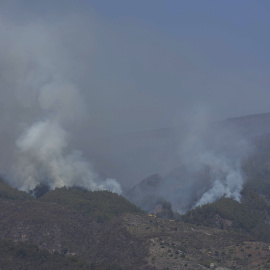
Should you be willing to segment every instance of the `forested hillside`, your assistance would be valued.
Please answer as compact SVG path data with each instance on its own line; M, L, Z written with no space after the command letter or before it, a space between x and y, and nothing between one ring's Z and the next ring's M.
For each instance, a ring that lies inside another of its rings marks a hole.
M180 216L180 220L156 217L147 215L138 208L119 195L105 191L91 192L78 188L62 188L47 192L39 198L35 198L26 193L19 191L1 181L0 186L1 191L0 206L1 212L0 235L1 239L0 244L1 253L0 266L4 269L55 269L172 269L208 269L211 265L225 267L232 269L237 265L239 269L255 269L249 267L261 265L267 269L270 265L270 252L267 244L258 240L269 241L267 225L264 221L267 215L267 204L258 194L246 188L243 194L243 202L239 203L230 199L224 198L212 204L203 206L188 213L184 216Z
M270 219L270 208L265 201L257 193L247 188L243 190L242 200L241 203L229 198L222 198L213 203L200 206L188 212L182 217L184 221L199 225L202 225L220 228L221 229L234 230L239 232L244 231L249 233L259 240L270 242L270 227L267 221Z
M118 194L107 191L95 191L93 192L80 188L73 187L69 188L64 187L62 188L58 188L47 193L38 199L43 202L54 202L61 205L73 208L88 217L95 220L100 223L107 221L111 218L119 215L125 213L139 213L142 211L140 209L123 197L118 195Z

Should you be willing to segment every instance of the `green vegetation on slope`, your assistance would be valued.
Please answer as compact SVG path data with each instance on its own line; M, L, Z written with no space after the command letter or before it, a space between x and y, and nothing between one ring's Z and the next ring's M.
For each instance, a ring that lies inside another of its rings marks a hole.
M21 269L34 270L38 269L49 270L55 269L59 270L63 269L68 270L85 270L89 269L94 270L120 270L121 268L116 265L106 265L100 266L93 263L88 263L82 258L78 257L74 255L67 255L64 251L61 253L55 252L50 254L48 250L39 249L39 247L28 242L22 242L14 243L12 240L2 239L0 241L0 251L1 255L0 260L0 269L21 270Z
M23 191L20 191L16 189L11 187L11 186L6 183L0 178L0 198L4 199L13 200L24 201L29 200L33 200L33 197L29 194Z
M249 233L257 239L270 242L270 226L266 222L268 215L270 212L269 206L267 204L259 195L250 189L244 188L242 202L240 203L232 199L224 197L220 199L213 203L204 205L196 208L188 212L183 216L183 220L189 222L200 225L211 226L217 226L223 228L226 223L226 220L231 222L230 226L234 229L239 230L243 230ZM217 224L217 217L224 221Z
M242 198L240 203L228 198L222 198L214 203L205 205L188 212L183 216L183 220L193 223L209 226L215 226L220 228L225 227L229 227L238 230L243 230L249 233L257 239L270 242L270 228L269 224L270 216L270 153L270 136L266 134L265 136L259 137L254 141L256 146L256 152L252 155L244 162L242 167L244 176L246 180L245 187L242 193ZM230 226L225 226L229 224L229 223L223 220L227 220L231 221Z
M55 202L55 203L73 208L87 216L101 223L107 221L111 218L119 215L123 213L139 213L142 211L140 209L123 197L115 193L107 191L88 191L84 189L75 187L69 188L64 187L62 188L58 188L47 193L40 198L41 201L48 202Z
M10 186L0 178L0 199L5 199L17 201L25 201L38 199L44 202L53 202L65 206L70 207L99 222L104 222L115 216L117 216L123 213L138 213L142 212L141 209L136 206L120 195L107 191L89 191L85 189L74 187L66 188L68 187L58 188L48 192L48 187L42 184L36 187L31 193L31 195L23 191L20 191Z

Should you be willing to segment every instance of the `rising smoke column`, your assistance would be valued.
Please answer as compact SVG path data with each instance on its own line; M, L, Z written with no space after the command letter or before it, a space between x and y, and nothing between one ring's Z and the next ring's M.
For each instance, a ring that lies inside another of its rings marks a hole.
M89 163L84 160L80 151L72 150L69 154L67 150L68 146L68 133L63 127L64 121L73 121L77 120L84 106L78 90L75 86L69 83L54 82L44 86L40 89L38 101L45 114L45 119L37 122L33 124L17 139L16 144L18 148L18 157L16 166L13 171L16 184L20 189L27 190L35 188L35 186L41 183L47 184L52 188L67 186L79 186L91 190L108 190L121 194L121 186L113 179L108 179L102 182Z
M224 156L217 155L214 153L205 153L201 157L200 163L210 168L210 177L214 180L209 190L206 191L196 203L194 207L201 205L214 202L215 201L223 196L233 199L240 202L241 197L241 193L243 187L244 181L241 170L241 160L232 160Z
M84 106L78 90L75 86L69 83L54 82L41 87L39 94L38 101L45 114L45 119L37 122L33 124L17 139L16 144L18 148L18 157L16 166L13 171L16 184L20 189L27 190L35 188L35 186L41 183L47 184L52 188L67 186L79 186L91 190L108 190L121 194L121 186L113 179L108 179L102 182L89 163L84 160L80 151L73 150L69 153L67 152L68 144L68 133L63 127L64 121L73 121L77 120Z
M8 180L11 185L26 191L35 188L39 183L47 184L52 188L75 185L91 190L109 190L113 192L121 193L121 188L118 182L113 179L102 180L92 167L83 157L82 152L72 148L70 141L75 131L73 127L82 120L90 116L87 106L84 102L76 76L80 67L70 55L70 48L62 43L62 38L69 42L74 33L68 33L62 29L74 29L63 23L48 24L41 21L18 24L10 21L4 21L0 20L0 34L5 37L4 41L0 46L0 56L6 72L2 78L1 92L7 101L7 105L12 104L11 109L7 108L4 112L11 115L15 121L7 121L7 126L12 128L14 134L20 132L14 143L15 149L11 147L14 160L8 171ZM76 20L70 23L76 26ZM89 51L92 44L88 43Z
M177 137L179 145L179 155L178 166L168 172L153 175L143 180L129 191L126 195L130 200L147 211L153 211L156 205L163 201L167 201L171 203L173 211L183 214L195 207L201 205L214 202L223 196L239 201L241 198L241 193L244 183L244 178L242 172L242 163L248 156L252 150L250 143L242 136L237 128L224 122L214 123L208 115L208 114L201 110L197 113L189 112L183 121L182 125L177 129L171 138Z
M241 167L244 159L249 155L252 150L252 146L243 137L236 128L225 124L225 122L222 123L210 124L206 112L200 112L189 124L185 137L182 142L180 154L182 163L190 173L199 172L206 168L208 172L207 175L207 184L205 181L205 189L198 193L191 200L192 207L200 206L204 204L211 203L224 196L235 200L240 201L244 180ZM196 191L198 185L203 180L198 177L194 182L191 191Z

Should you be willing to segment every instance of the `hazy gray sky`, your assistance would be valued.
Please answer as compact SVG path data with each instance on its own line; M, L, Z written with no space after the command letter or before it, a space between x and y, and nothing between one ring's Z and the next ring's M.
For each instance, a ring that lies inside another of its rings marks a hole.
M16 0L12 1L1 1L1 79L4 73L16 80L23 80L11 65L22 65L22 57L27 63L19 70L25 73L31 62L42 61L42 66L50 65L51 72L59 72L78 87L88 107L87 123L93 134L102 135L164 127L177 125L184 112L191 108L199 106L208 108L217 119L269 111L270 86L270 38L269 34L270 20L270 5L268 1L251 1L247 0L237 1L186 1L172 0L168 1L150 0L146 1L108 0L81 1L63 0L49 1ZM13 96L4 92L12 90L3 86L5 79L2 79L1 96ZM10 49L9 42L16 43L15 52ZM12 59L8 59L8 53Z

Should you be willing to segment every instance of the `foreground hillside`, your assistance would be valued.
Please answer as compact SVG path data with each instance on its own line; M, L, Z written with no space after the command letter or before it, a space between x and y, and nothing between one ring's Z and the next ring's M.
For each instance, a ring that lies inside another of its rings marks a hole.
M0 253L1 251L0 268L3 269L10 269L14 270L25 269L31 270L42 269L57 269L61 270L86 269L106 269L106 266L100 267L95 267L95 265L91 265L81 258L74 256L67 257L60 253L55 252L51 253L45 249L39 249L38 246L27 242L22 242L16 243L11 240L7 239L0 239Z
M242 198L241 203L229 198L222 198L213 203L204 205L187 212L182 218L185 221L193 224L202 225L224 229L232 229L239 232L246 232L252 235L256 239L270 243L270 228L269 224L270 208L266 201L255 192L250 189L245 188L242 193Z
M236 230L232 227L220 229L209 226L202 226L179 220L160 218L149 216L120 196L109 192L91 192L74 188L68 189L64 188L51 191L36 199L25 193L16 190L1 181L0 186L0 235L1 239L0 244L1 253L0 262L1 269L156 269L207 269L211 266L217 269L270 269L270 255L269 244L259 241L255 237L243 230Z

